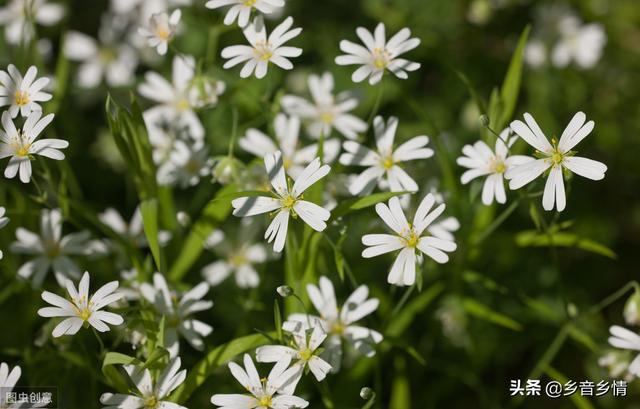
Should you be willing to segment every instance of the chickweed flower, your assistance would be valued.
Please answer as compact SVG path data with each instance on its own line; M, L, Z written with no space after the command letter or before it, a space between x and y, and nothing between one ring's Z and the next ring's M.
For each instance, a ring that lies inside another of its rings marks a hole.
M53 121L54 114L49 114L42 118L40 111L32 111L28 116L21 129L16 128L9 114L6 110L1 117L3 130L0 130L0 159L11 157L4 173L5 178L11 179L19 173L20 182L26 183L30 182L32 173L31 160L37 155L56 160L63 160L66 156L59 150L69 147L68 141L57 139L44 139L36 140L45 127Z
M420 64L397 57L417 47L421 43L419 38L410 38L412 32L407 28L403 28L386 42L385 27L383 23L378 23L373 34L363 27L358 27L356 33L366 47L343 39L340 43L340 49L347 54L336 57L335 62L339 65L361 65L352 75L352 80L357 83L369 77L369 84L374 85L379 83L386 70L390 71L397 77L403 79L409 78L407 73L420 69Z
M369 357L375 355L374 345L382 341L383 336L377 331L354 324L376 310L379 304L379 300L375 298L368 298L369 292L367 285L361 285L347 298L342 307L338 308L333 284L327 277L321 276L318 286L312 284L306 285L307 293L312 303L318 312L319 316L296 313L289 316L283 327L286 331L293 332L318 326L329 336L325 342L326 352L322 355L327 357L334 373L339 371L342 358L342 345L343 341L350 343L359 351Z
M275 116L273 124L275 135L275 142L261 131L253 128L248 129L245 134L238 142L240 147L246 151L260 158L278 151L282 153L285 171L295 179L300 175L306 166L318 156L319 145L315 143L301 148L299 139L300 127L300 119L295 116L288 117L281 113ZM338 156L340 149L340 141L335 138L323 141L323 163L332 163Z
M239 217L244 217L276 211L276 215L266 231L265 236L269 243L274 242L274 251L281 252L284 248L288 227L289 217L300 218L312 228L317 231L322 231L327 227L326 222L330 216L330 212L322 207L308 201L302 200L303 192L328 174L331 168L327 165L322 165L319 158L314 159L300 174L291 188L287 182L282 155L280 151L264 156L265 167L274 191L274 197L259 196L255 197L244 197L232 200L232 205L234 209L233 214Z
M532 116L528 112L524 114L525 123L518 120L512 122L510 128L527 143L535 148L537 158L506 170L505 177L510 180L509 185L510 189L517 189L527 184L550 169L545 186L542 202L544 210L551 211L555 207L559 213L566 208L566 199L563 175L564 169L592 180L600 180L604 178L607 166L600 162L582 157L576 156L572 149L588 135L590 134L594 127L594 121L585 122L587 116L582 112L577 112L563 132L559 141L554 137L550 142Z
M62 235L62 215L60 209L46 210L41 211L40 222L40 235L21 227L16 230L17 241L11 244L10 248L13 253L24 254L34 256L33 260L27 262L18 269L17 275L25 279L31 279L35 287L41 286L50 267L53 271L56 279L60 286L65 286L68 278L80 279L80 270L70 256L91 255L95 253L98 248L98 243L89 241L90 235L87 231Z
M228 6L231 6L228 11L224 19L224 25L231 25L237 19L239 27L244 27L248 24L251 14L254 9L263 14L271 14L276 12L283 8L285 4L285 0L209 0L204 6L210 9L215 9Z
M7 402L7 398L10 394L17 383L21 375L21 368L17 366L10 370L10 368L7 363L3 362L0 365L0 391L3 391L0 394L0 408L5 409L5 408L10 409L21 407L11 402Z
M640 351L640 335L630 330L620 326L615 325L610 327L610 333L611 335L608 340L609 344L617 348L634 351ZM630 364L628 368L627 367L628 372L640 378L640 355L638 355Z
M165 12L153 14L149 20L149 26L139 28L138 33L146 39L149 46L156 49L159 55L164 55L167 53L169 44L176 32L181 18L181 11L176 8L170 15Z
M267 36L267 31L262 18L257 18L242 31L250 45L237 45L224 48L221 53L222 57L228 60L222 68L228 69L241 63L245 63L240 73L241 78L247 78L255 72L256 78L260 79L266 76L269 63L272 63L285 70L291 70L293 65L288 58L297 57L302 54L302 49L296 47L284 46L282 45L302 32L302 28L290 29L293 24L293 17L288 17Z
M181 364L181 359L177 357L170 360L167 366L161 374L154 385L153 378L149 369L128 365L123 366L136 388L136 393L132 395L105 393L100 397L100 401L103 405L107 405L103 409L171 409L188 409L180 405L171 402L166 398L186 380L186 369L180 370Z
M37 68L34 66L29 67L24 77L14 65L10 64L7 69L7 72L0 70L0 107L9 105L9 113L13 119L20 113L22 117L26 117L33 111L41 111L42 109L39 103L49 101L53 97L48 93L42 91L49 83L49 78L45 77L36 79L37 72Z
M209 285L203 281L179 297L177 293L170 291L164 276L156 272L153 277L153 285L146 283L141 283L140 290L143 297L154 307L158 314L166 317L166 325L165 342L172 357L178 356L179 350L178 334L182 335L192 347L198 350L204 350L204 342L202 338L207 336L214 330L208 324L190 317L194 313L207 310L213 306L213 302L203 298L209 290Z
M233 362L228 365L233 377L252 395L232 394L216 394L211 397L211 403L222 409L230 408L287 409L306 408L310 403L292 394L282 394L278 392L291 380L297 369L293 367L288 367L291 359L287 357L275 363L267 378L261 378L250 356L245 353L244 358L244 368Z
M564 68L574 61L579 68L586 69L594 67L600 59L607 41L607 37L604 29L601 24L596 23L584 24L576 16L570 15L561 19L558 25L558 29L560 38L553 48L552 53L551 60L556 67Z
M239 245L231 245L227 240L215 246L214 250L221 256L221 259L205 266L202 270L202 277L212 286L218 285L228 277L232 275L235 279L236 285L240 288L254 288L258 286L260 282L260 277L255 269L254 265L264 263L267 259L267 249L263 244L257 243L244 242Z
M5 217L6 210L4 207L0 206L0 229L4 228L9 222L9 218L7 217ZM0 261L3 257L3 253L1 249L0 252Z
M316 326L312 330L306 331L302 329L291 333L291 346L277 345L262 346L256 349L256 358L258 362L278 362L283 359L288 358L295 361L290 368L297 368L291 380L284 388L286 393L292 394L307 367L318 381L322 381L331 370L331 365L319 356L320 351L319 348L327 337L327 335L320 326Z
M362 119L348 113L358 106L358 100L352 97L347 93L342 93L336 96L333 95L334 79L331 73L325 72L322 76L310 75L308 79L308 87L313 101L309 101L303 98L292 95L286 95L282 97L281 102L283 109L288 113L308 122L308 131L311 136L317 139L322 135L327 139L331 134L333 128L348 139L356 139L359 133L363 132L367 129L367 125Z
M345 141L342 146L346 152L341 155L339 161L344 165L368 167L358 177L354 178L349 187L349 192L354 195L367 195L381 182L387 183L391 192L408 191L414 192L418 190L418 184L399 166L402 162L420 159L425 159L433 156L434 151L427 147L430 138L426 136L417 136L413 138L394 149L393 145L398 124L398 118L392 116L386 124L381 116L377 116L374 120L374 127L377 151L372 150L354 141Z
M54 307L45 307L38 310L38 315L45 317L67 317L55 327L52 333L52 337L59 337L63 335L74 335L83 326L91 326L101 333L109 331L109 325L121 325L124 321L120 315L100 310L124 297L123 295L115 292L119 285L118 281L112 281L99 288L93 296L89 296L90 275L85 271L77 289L69 279L66 283L66 288L71 301L63 298L53 293L46 291L42 292L42 299Z
M0 26L5 28L5 39L9 44L16 45L21 43L28 44L34 35L34 31L33 22L45 26L52 26L59 22L65 14L65 10L63 6L46 0L10 0L2 7L0 7Z
M412 223L408 222L401 207L400 200L396 197L390 198L388 206L382 203L376 204L376 211L380 217L395 234L368 234L362 237L362 243L368 247L362 253L363 257L368 258L395 251L400 250L386 280L391 284L402 286L409 286L415 284L416 274L416 264L422 262L422 254L425 254L438 263L446 263L449 259L447 252L453 252L456 248L455 242L423 234L436 218L440 216L445 208L445 204L441 204L434 209L435 199L432 194L427 194L420 204L416 212Z
M504 174L510 167L520 165L532 160L530 157L521 155L509 155L509 150L518 137L510 137L510 129L506 128L496 140L494 151L484 141L480 140L472 145L465 145L462 151L464 155L456 159L459 165L469 169L462 174L461 181L463 185L478 177L487 176L484 183L482 193L482 202L487 206L491 204L495 197L495 201L502 204L506 203L506 195L504 185Z

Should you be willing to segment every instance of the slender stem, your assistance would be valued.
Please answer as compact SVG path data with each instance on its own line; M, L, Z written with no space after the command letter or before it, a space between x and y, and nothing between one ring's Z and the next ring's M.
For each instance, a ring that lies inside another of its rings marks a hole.
M384 92L384 78L380 83L378 87L378 89L377 96L369 116L367 120L367 123L372 123L372 122L379 110L381 102Z
M91 327L91 329L93 333L98 341L100 348L100 355L102 358L105 348L104 344L94 327Z
M483 232L479 235L474 244L479 244L483 241L489 236L513 213L520 203L520 199L518 198L511 203Z
M633 289L636 291L640 292L640 286L638 282L634 280L628 283L618 290L605 298L604 299L587 310L587 314L594 314L599 312L603 309L610 305L626 294L629 290Z

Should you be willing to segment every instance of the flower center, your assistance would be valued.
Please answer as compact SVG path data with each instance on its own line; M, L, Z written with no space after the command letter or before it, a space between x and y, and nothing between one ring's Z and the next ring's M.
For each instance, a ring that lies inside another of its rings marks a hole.
M273 55L273 53L271 49L271 45L267 42L261 41L259 41L255 44L254 49L254 53L258 59L262 60L263 61L269 61Z
M26 105L30 102L29 97L29 95L27 91L21 91L19 90L15 92L14 96L15 104L21 107Z
M27 144L23 145L19 145L15 152L16 155L21 157L25 157L29 155L30 144Z
M272 404L272 397L267 395L262 397L261 397L259 401L259 406L267 407L270 408Z
M390 59L390 55L388 51L384 48L376 47L372 52L373 60L373 64L376 69L381 70L387 68Z
M281 203L283 208L290 209L294 206L296 202L296 198L291 195L287 195L281 199Z
M154 409L158 408L160 402L158 400L155 396L151 396L144 399L144 409Z
M201 168L201 162L196 159L192 159L187 162L185 166L185 170L190 174L198 174Z
M49 245L45 246L45 252L46 256L50 259L54 259L58 257L61 253L60 247L59 247L57 243L50 243ZM20 155L23 156L25 155Z
M86 308L81 309L78 314L78 317L84 321L86 321L90 318L92 314L91 310L85 307Z
M506 170L506 165L502 159L502 158L496 156L496 157L492 158L492 159L489 166L493 173L504 173Z
M308 348L305 349L299 352L300 359L304 361L308 361L313 355L313 351L312 351Z
M242 253L237 253L232 256L229 260L229 264L236 267L239 266L247 264L247 260L246 256Z
M564 155L556 149L555 149L551 156L551 159L554 164L557 165L561 164L563 161Z
M385 170L389 170L393 167L395 163L392 157L390 156L386 156L381 159L381 165Z
M168 28L164 26L161 26L156 28L156 32L155 33L158 38L164 41L168 41L170 38L172 33L171 32Z
M336 322L332 324L330 331L333 334L341 335L344 333L345 327L340 321L336 321Z
M291 159L285 157L283 160L283 166L285 170L289 170L293 162Z
M407 247L416 248L420 240L420 236L411 228L408 235L403 237Z
M183 98L176 102L176 108L180 111L184 111L189 110L191 106L190 105L189 101L185 98Z
M258 0L245 0L243 3L244 6L247 7L253 7L257 1Z
M334 115L330 112L322 112L320 115L320 119L323 123L328 124L329 124L333 123L334 119Z

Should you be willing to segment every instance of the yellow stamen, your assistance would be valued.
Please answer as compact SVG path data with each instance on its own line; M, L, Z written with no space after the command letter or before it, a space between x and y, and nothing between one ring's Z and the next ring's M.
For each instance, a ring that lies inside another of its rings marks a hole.
M387 156L382 159L381 162L382 167L386 170L390 170L394 165L395 163L392 157L391 156Z
M420 240L420 236L412 229L411 229L408 235L404 237L407 247L411 247L413 248L417 247L418 244Z
M258 0L245 0L243 4L244 6L249 7L253 7L257 1Z
M287 197L282 198L281 202L283 208L291 209L295 204L297 199L290 195L285 196Z
M313 355L313 351L312 351L308 348L305 349L299 352L300 359L304 361L308 361Z
M82 319L84 321L86 321L91 317L92 313L88 308L83 308L83 309L79 311L78 317Z
M14 96L15 104L21 107L27 105L30 101L28 92L19 90L15 92Z
M333 334L341 335L344 333L345 327L340 321L336 322L331 326L331 331L329 331Z
M144 408L147 409L154 409L158 408L160 402L158 400L155 396L151 396L144 399Z
M260 41L255 44L254 49L254 53L260 60L265 61L269 61L270 59L273 55L273 53L271 49L271 45L268 42Z
M189 102L186 98L183 98L176 103L176 106L179 111L185 111L189 109L190 109L191 106Z
M388 66L390 58L389 52L384 48L376 48L372 51L373 59L373 64L375 68L380 70L384 69Z
M16 156L25 157L29 155L29 152L31 144L27 144L23 145L19 145L15 152Z
M506 165L502 159L498 157L494 157L491 161L489 166L491 170L495 173L504 173L506 170Z
M264 396L260 398L259 402L259 406L270 408L272 404L272 397L270 396Z
M324 112L320 114L320 120L323 122L327 124L331 124L332 123L334 119L334 115L330 112Z
M171 32L167 27L161 26L163 27L157 27L157 28L155 33L158 38L164 41L168 41L170 38L172 33Z

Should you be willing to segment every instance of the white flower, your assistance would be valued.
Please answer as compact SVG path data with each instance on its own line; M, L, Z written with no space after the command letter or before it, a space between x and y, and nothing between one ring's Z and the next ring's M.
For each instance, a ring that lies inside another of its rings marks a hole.
M390 270L387 280L390 284L411 286L415 283L416 275L416 263L422 263L422 252L439 263L446 263L449 259L447 252L453 252L456 248L455 242L433 236L423 234L436 218L441 215L445 208L445 204L441 204L434 209L435 199L433 195L428 193L417 208L412 224L408 222L401 207L400 200L396 197L390 198L388 206L382 203L376 204L376 211L380 217L395 234L367 234L362 237L362 243L368 247L363 251L362 256L368 258L395 251L401 250Z
M9 222L9 218L7 217L5 217L6 209L2 206L0 206L0 229L4 228L8 223ZM0 252L0 261L3 257L3 253L1 249Z
M324 345L327 345L325 353L332 368L332 372L336 372L340 369L342 357L342 344L343 340L351 344L359 351L369 357L375 355L374 345L381 342L383 337L379 332L354 324L377 309L380 301L375 298L368 299L369 291L367 285L361 285L347 298L342 307L338 309L333 283L326 277L322 276L319 281L319 286L311 284L307 285L307 293L312 303L321 316L316 316L298 313L290 315L283 325L283 329L293 332L318 326L329 336Z
M303 28L290 29L293 23L293 17L288 17L268 35L262 18L257 18L242 31L250 45L237 45L224 48L221 53L222 58L228 59L223 68L228 69L241 63L245 63L240 73L241 78L248 78L255 70L255 76L259 79L265 77L270 62L285 70L291 70L294 66L287 58L296 57L302 55L302 49L296 47L282 46L286 42L300 34Z
M146 283L141 284L140 290L144 298L151 303L159 314L166 317L166 326L165 342L172 357L178 356L179 348L178 334L182 335L192 347L198 350L204 350L204 343L201 337L206 337L212 332L213 328L204 322L190 318L190 314L210 309L213 305L213 301L201 300L209 290L209 285L203 281L184 294L178 299L175 293L170 291L164 276L158 272L153 275L153 285Z
M288 409L305 408L310 404L303 399L289 394L279 394L279 390L291 379L296 368L288 368L290 358L283 359L274 365L266 379L261 378L250 356L245 353L244 358L244 368L231 361L228 366L233 376L251 395L233 394L216 394L211 397L211 403L218 406L222 409L240 408L245 409Z
M106 332L110 329L108 325L121 325L124 321L120 315L100 310L122 298L122 294L115 292L119 285L118 281L112 281L101 287L90 298L89 291L90 277L88 272L85 272L78 286L77 291L71 279L66 281L66 288L71 301L45 290L41 295L42 299L54 307L45 307L38 310L38 315L45 317L67 317L55 327L52 333L52 337L59 337L63 335L75 335L83 325L86 327L91 326L100 332Z
M511 129L530 145L534 147L539 158L511 168L504 175L509 181L509 188L517 189L527 184L542 174L548 169L551 169L547 178L542 201L543 208L548 211L553 209L555 203L557 211L563 211L566 205L566 200L563 176L563 168L592 180L600 180L604 178L607 166L597 161L577 156L572 149L594 129L594 122L590 121L585 124L586 116L583 112L578 112L574 116L561 135L559 143L554 137L550 143L532 116L527 113L523 114L526 124L519 120L513 121L510 125Z
M352 74L352 81L360 82L369 77L369 84L375 85L381 80L385 71L389 70L397 77L403 79L408 78L407 71L411 72L420 68L420 64L397 57L417 47L421 43L419 38L410 38L411 34L409 28L404 28L386 42L385 27L383 23L379 23L373 34L363 27L358 27L356 33L367 48L347 40L340 41L340 49L347 54L336 57L335 62L339 65L362 65Z
M231 6L228 11L224 19L224 25L231 25L237 18L239 27L244 27L248 24L251 14L254 9L263 14L271 14L276 12L285 6L285 0L209 0L204 6L210 9L214 9L222 7Z
M608 340L609 344L617 348L634 351L640 351L640 336L630 330L620 326L613 326L609 328L611 336ZM630 364L626 371L640 378L640 353Z
M529 162L532 158L521 155L509 155L509 149L517 139L517 136L510 137L510 129L508 128L501 133L499 138L496 138L494 151L482 140L477 141L474 145L465 145L462 151L465 156L461 156L457 160L458 165L468 168L461 177L462 184L466 184L477 177L486 176L482 192L482 202L486 205L490 205L493 201L495 196L495 201L502 204L506 203L506 195L504 187L504 173L513 166L517 166Z
M58 4L48 2L45 0L10 0L4 7L0 7L0 26L5 27L5 38L8 44L16 45L22 43L27 45L34 35L34 30L31 21L44 26L52 26L61 20L65 13L64 7Z
M189 101L194 108L198 109L216 106L219 100L219 96L223 94L226 88L225 82L206 76L196 76L191 82L188 88L188 97Z
M115 232L123 236L129 242L135 246L141 248L148 247L148 242L144 230L141 212L139 206L137 206L129 222L125 221L120 213L115 208L108 208L103 212L98 215L99 220L109 227ZM171 232L161 230L158 234L158 239L161 246L163 246L171 239Z
M157 174L158 183L162 185L178 185L184 188L197 185L202 177L208 176L212 174L213 159L209 156L209 152L207 147L200 143L190 144L178 139L172 146L172 150L167 159L158 169Z
M216 245L217 252L224 258L205 266L202 270L202 277L212 286L217 286L229 276L233 274L237 286L241 288L254 288L258 286L260 278L254 267L255 264L260 264L266 262L267 258L267 250L263 244L256 243L244 242L240 245L236 246L231 245L227 239L221 243Z
M524 58L527 64L532 67L537 68L545 64L547 60L547 49L545 45L541 40L537 39L533 39L528 41L525 47L524 54Z
M291 367L297 369L290 382L285 385L284 389L286 393L292 394L307 367L313 374L317 381L322 381L331 370L331 365L319 356L317 355L318 349L327 337L327 335L319 325L308 332L302 329L292 333L292 341L291 346L276 345L264 346L257 348L256 353L256 358L258 362L278 362L286 358L296 361Z
M241 148L248 152L253 154L258 157L262 158L266 155L278 151L282 152L284 168L294 179L298 177L304 169L314 158L318 156L318 144L312 144L305 147L299 147L299 141L300 121L298 117L294 116L288 118L285 114L279 113L274 120L274 127L276 143L270 138L262 132L253 128L248 129L243 137L238 141ZM340 150L340 143L336 138L325 140L323 144L323 163L331 163L336 159Z
M187 409L175 403L165 400L168 396L186 380L186 369L180 370L181 361L178 357L170 360L164 371L162 372L154 385L153 379L151 373L148 368L143 368L132 365L127 365L123 366L137 390L135 395L104 393L100 398L100 402L105 405L104 409Z
M552 50L552 62L557 67L563 68L567 66L573 61L582 69L586 69L591 68L596 65L602 54L605 45L607 41L607 37L601 24L593 23L583 25L577 17L573 16L565 16L559 23L558 29L561 37Z
M274 240L274 251L281 252L284 247L288 228L289 216L299 217L312 228L317 231L322 231L327 227L326 222L330 216L330 212L318 205L301 199L302 193L319 180L328 174L331 168L327 165L322 165L319 158L314 159L304 170L295 181L292 188L288 188L281 151L264 156L265 167L276 197L244 197L232 200L232 205L234 209L233 214L239 217L243 217L277 211L273 220L266 230L265 237L270 244Z
M160 119L170 123L178 120L183 122L185 127L193 131L191 136L198 140L202 139L204 132L201 123L193 109L193 102L190 97L191 85L195 75L195 59L191 56L175 56L172 65L172 79L171 83L159 74L155 72L146 72L145 81L138 88L139 93L144 97L159 104L144 112L145 120L148 126Z
M69 256L86 255L92 255L96 250L97 244L89 241L90 233L85 231L62 236L62 215L59 209L45 210L41 211L40 226L40 236L20 226L16 231L17 241L11 244L10 248L13 253L32 255L34 259L22 265L18 270L17 275L25 279L32 278L34 286L40 287L48 272L51 267L60 286L65 286L68 277L76 279L80 277L80 270Z
M433 150L426 147L430 139L426 136L417 136L402 144L394 150L393 145L398 123L398 118L394 117L389 118L386 127L382 117L378 116L374 120L374 128L377 148L377 152L369 149L354 141L347 141L343 143L343 147L346 152L342 154L339 161L344 165L366 166L368 168L350 183L349 192L354 195L367 195L382 181L387 182L391 192L406 191L418 191L418 184L403 170L399 164L406 161L429 158L435 154Z
M13 178L19 173L20 182L27 183L31 180L32 170L31 162L34 154L56 160L62 160L66 157L59 149L67 148L69 144L67 141L59 139L44 139L36 140L45 127L51 123L55 114L50 114L41 119L42 112L38 111L32 111L27 118L20 130L17 129L12 120L9 113L6 110L2 115L1 119L3 130L0 130L0 159L11 157L5 170L4 176L9 179Z
M179 22L181 18L181 11L178 9L172 12L171 15L165 12L153 14L149 20L149 27L143 27L139 28L138 33L147 39L148 46L156 49L157 53L164 56L167 52L169 43L173 38L177 30Z
M99 86L104 76L107 85L115 87L124 86L133 83L135 70L138 64L137 54L133 48L126 44L122 43L113 44L104 40L99 44L95 39L83 33L75 31L68 31L65 36L63 51L67 58L81 63L78 72L78 82L81 87L92 88Z
M286 95L282 97L281 102L283 109L291 115L297 116L304 120L309 121L308 130L311 136L318 139L322 134L325 138L330 136L332 128L336 130L348 139L355 139L359 133L364 132L367 128L367 124L359 118L347 112L357 108L358 101L347 93L340 93L337 98L333 95L334 79L331 73L325 72L322 76L310 75L308 79L308 86L313 102L294 95Z
M21 404L9 403L7 402L7 398L10 394L18 381L21 375L21 369L19 366L15 366L10 372L8 364L2 362L0 365L0 409L9 409L18 408L22 406Z
M45 77L36 80L37 70L36 66L30 66L24 77L13 64L9 64L7 71L0 70L0 107L9 105L9 112L12 118L15 118L19 113L24 117L28 116L32 111L41 111L42 109L38 102L44 102L48 101L52 98L51 94L42 91L49 83L49 78Z

